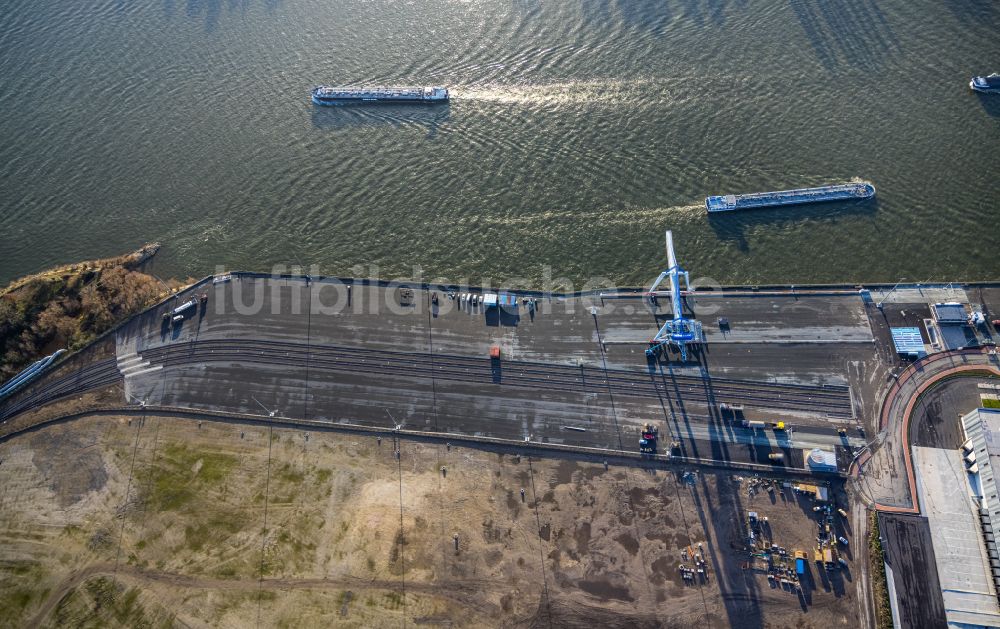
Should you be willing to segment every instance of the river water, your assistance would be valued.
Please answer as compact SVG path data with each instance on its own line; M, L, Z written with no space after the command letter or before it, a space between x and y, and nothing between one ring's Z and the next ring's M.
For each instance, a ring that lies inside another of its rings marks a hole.
M647 284L665 264L663 230L673 228L679 259L694 275L732 284L1000 278L996 240L1000 230L1000 96L979 96L968 89L970 75L1000 70L1000 3L990 0L407 0L6 0L0 20L0 282L61 262L116 254L157 239L165 245L154 267L158 275L201 276L220 266L267 271L275 264L317 264L323 274L400 275L460 279L565 277L577 285L596 275L622 285ZM878 201L706 216L704 196L817 185L858 177L874 182ZM448 84L455 98L448 106L316 108L307 97L314 83Z

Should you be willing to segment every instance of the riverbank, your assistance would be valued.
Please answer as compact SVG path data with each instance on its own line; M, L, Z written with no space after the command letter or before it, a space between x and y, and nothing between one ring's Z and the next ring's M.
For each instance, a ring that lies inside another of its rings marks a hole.
M121 321L149 306L163 294L182 285L172 280L165 284L139 269L159 251L159 243L151 243L125 255L65 265L15 280L0 291L0 380L5 380L39 357L60 348L74 350L84 346Z

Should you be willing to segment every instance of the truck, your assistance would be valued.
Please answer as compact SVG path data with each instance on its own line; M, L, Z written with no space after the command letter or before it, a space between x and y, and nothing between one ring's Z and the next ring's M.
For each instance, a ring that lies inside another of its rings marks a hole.
M774 463L779 463L783 462L784 458L784 454L780 452L773 452L768 455L768 459Z
M656 454L657 450L658 429L653 423L645 423L642 428L639 441L639 449L641 454Z
M174 316L181 315L183 316L186 311L196 306L197 302L194 298L173 309L172 313Z
M806 568L807 557L805 551L795 551L794 555L795 559L795 568L796 574L800 576L804 575Z
M756 420L743 420L742 425L746 428L753 430L763 429L766 428L766 423L762 421Z
M837 564L836 564L833 552L830 548L826 548L822 550L823 554L823 558L826 570L834 570Z

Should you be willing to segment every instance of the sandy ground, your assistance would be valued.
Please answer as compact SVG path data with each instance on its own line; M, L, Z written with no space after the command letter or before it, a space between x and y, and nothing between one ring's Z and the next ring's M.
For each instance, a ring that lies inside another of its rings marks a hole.
M594 627L852 626L858 610L852 587L819 584L805 597L769 587L766 578L744 568L742 513L749 507L768 514L782 545L805 545L816 532L810 508L796 501L751 497L731 475L697 474L687 477L661 470L611 467L584 461L519 457L431 443L400 442L398 459L392 438L296 431L153 417L137 419L94 417L39 430L0 444L0 618L12 626L311 626ZM697 552L699 542L707 562L706 579L686 585L678 569L685 549Z

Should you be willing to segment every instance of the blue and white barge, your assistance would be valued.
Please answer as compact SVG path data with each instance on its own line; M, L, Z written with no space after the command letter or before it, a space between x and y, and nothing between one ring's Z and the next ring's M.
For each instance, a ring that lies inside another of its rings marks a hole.
M355 103L386 103L409 104L415 103L430 104L445 103L449 101L449 89L440 86L418 87L347 86L340 87L323 85L313 88L312 93L312 101L318 105L339 105Z
M781 191L715 196L708 196L705 201L708 212L717 212L822 202L860 200L872 198L875 194L875 188L870 182L860 181L848 183Z
M973 77L969 84L971 89L982 92L995 92L1000 93L1000 74L993 73L987 76L979 76Z

